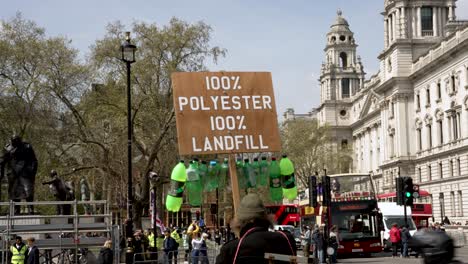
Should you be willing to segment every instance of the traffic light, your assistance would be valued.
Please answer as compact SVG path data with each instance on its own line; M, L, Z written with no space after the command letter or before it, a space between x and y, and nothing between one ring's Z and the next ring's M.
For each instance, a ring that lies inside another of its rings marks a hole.
M323 203L326 207L327 206L330 204L331 200L331 190L330 177L325 175L322 177L323 191Z
M404 191L403 187L404 183L404 179L401 177L397 177L396 180L396 191L397 205L403 205L404 203Z
M405 205L409 206L413 206L414 198L414 188L413 181L411 177L404 177L404 185L403 189L404 193Z
M314 208L318 206L317 197L317 177L315 176L310 176L309 181L309 206Z

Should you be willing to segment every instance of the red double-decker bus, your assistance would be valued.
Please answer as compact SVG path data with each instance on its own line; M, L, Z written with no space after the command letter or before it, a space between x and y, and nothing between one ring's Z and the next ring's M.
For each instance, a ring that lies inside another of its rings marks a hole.
M377 253L382 251L380 236L380 219L377 207L377 201L372 180L369 174L339 174L335 175L330 175L331 181L332 198L330 206L330 213L331 223L329 223L329 228L333 225L337 225L340 238L340 245L338 249L338 254L364 254ZM321 212L323 221L323 211L322 214Z
M412 209L412 217L418 229L429 226L429 218L433 218L433 214L432 205L430 199L430 192L423 190L419 190L419 198L415 199ZM392 192L388 193L380 194L377 197L379 202L396 202L396 192Z
M298 205L294 204L283 204L281 205L266 205L267 214L275 215L274 216L274 221L279 225L289 225L298 226L300 222L300 217Z

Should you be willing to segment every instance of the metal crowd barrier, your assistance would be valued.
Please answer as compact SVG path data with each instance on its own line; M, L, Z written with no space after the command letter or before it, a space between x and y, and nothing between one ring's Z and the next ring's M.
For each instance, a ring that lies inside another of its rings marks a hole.
M172 251L167 253L163 251L153 252L139 253L135 253L133 257L133 263L136 264L170 264L174 263L183 264L202 264L215 263L216 257L219 252L219 248L210 249L212 248L206 248L207 256L192 256L192 252L188 252L183 248L176 251ZM169 262L169 257L173 261Z
M43 263L51 264L64 261L60 261L60 258L76 263L83 263L87 261L81 261L80 254L70 254L73 252L79 252L85 249L91 253L91 250L99 250L107 239L112 239L113 245L115 263L120 263L119 252L120 231L118 226L112 226L112 217L108 202L104 200L98 201L75 201L54 201L32 202L0 202L0 210L8 206L8 213L0 217L0 264L6 263L9 250L9 246L13 244L15 236L19 235L23 237L24 243L28 236L34 237L42 255ZM15 215L14 210L15 206L30 206L28 205L41 206L46 206L69 205L71 209L70 215ZM84 215L79 213L79 207L84 206L94 206L101 207L102 212L98 214ZM87 233L97 233L97 237L86 236ZM68 255L73 255L73 259L70 259ZM50 234L47 239L45 234Z
M454 246L460 248L460 247L464 247L466 242L464 230L461 228L457 228L459 229L446 229L447 234L452 238L454 242Z

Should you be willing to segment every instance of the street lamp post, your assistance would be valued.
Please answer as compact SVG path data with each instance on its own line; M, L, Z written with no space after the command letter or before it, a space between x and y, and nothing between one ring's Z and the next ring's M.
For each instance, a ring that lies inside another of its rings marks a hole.
M128 177L127 206L127 218L125 230L127 239L133 235L133 224L132 220L133 216L132 207L133 207L132 178L132 134L133 130L131 110L131 83L130 79L131 75L131 64L135 62L135 56L136 46L130 43L130 32L126 32L126 38L125 42L121 46L121 51L122 55L121 60L126 63L127 75L127 125L128 139L127 143L128 149Z

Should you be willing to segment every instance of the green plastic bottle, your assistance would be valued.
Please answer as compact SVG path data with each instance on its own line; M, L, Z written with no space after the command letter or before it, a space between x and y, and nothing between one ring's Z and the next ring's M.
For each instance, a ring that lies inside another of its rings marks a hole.
M280 167L275 157L272 157L272 159L269 168L270 188L270 197L272 201L277 202L281 201L283 197L283 193L281 184L281 180Z
M236 169L238 181L239 187L242 191L243 190L247 188L247 182L246 178L244 174L244 165L241 158L237 158L236 163Z
M258 184L259 186L260 169L260 165L258 159L259 158L254 158L254 160L252 164L252 167L254 172L255 184L255 188Z
M280 171L282 179L283 193L284 198L285 198L291 201L295 199L297 196L297 188L295 184L294 171L294 166L290 159L286 157L288 156L284 154L280 162Z
M200 179L200 177L196 163L195 159L194 161L191 161L189 167L186 172L187 172L187 181L186 185L188 201L190 205L196 207L196 206L200 206L202 201L202 185Z
M203 190L205 191L207 190L208 176L208 171L207 162L205 161L201 161L198 168L199 170L200 179L202 184Z
M219 178L220 166L216 160L211 160L208 169L208 180L206 186L206 191L211 191L215 190L219 187L218 178Z
M256 186L256 179L253 165L249 162L249 159L244 159L244 174L245 178L247 181L247 188L255 188Z
M225 158L220 168L219 179L219 188L225 188L228 180L227 177L228 179L229 166L228 162L229 162L228 158Z
M259 175L257 179L257 182L259 186L266 186L268 182L269 172L269 165L267 160L266 157L262 157L261 161L259 164Z
M183 201L183 194L185 186L185 183L187 179L186 167L185 166L184 161L180 161L173 169L171 175L171 186L168 194L166 198L166 210L173 212L177 212L179 211Z

